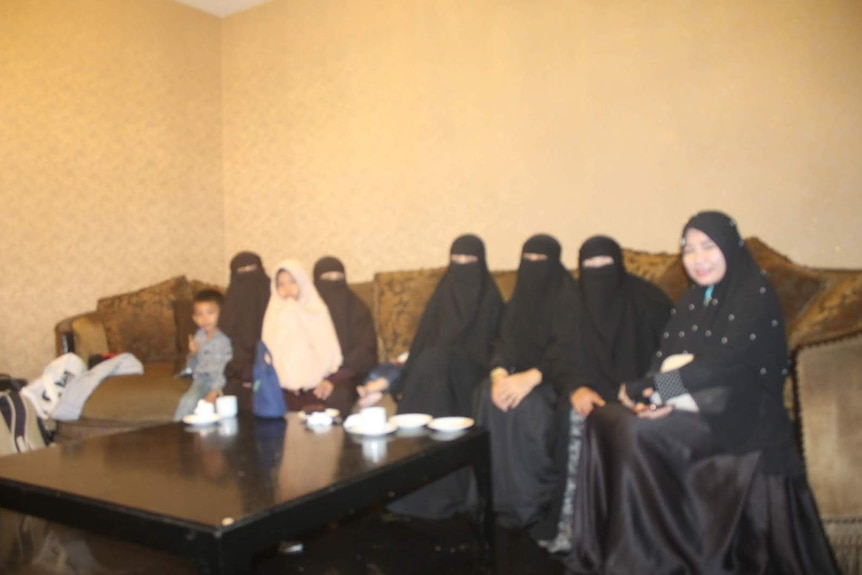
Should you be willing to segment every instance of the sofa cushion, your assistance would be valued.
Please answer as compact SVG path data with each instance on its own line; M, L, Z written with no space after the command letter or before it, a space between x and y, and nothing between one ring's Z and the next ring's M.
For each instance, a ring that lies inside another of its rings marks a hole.
M173 304L176 299L190 300L192 296L191 287L185 276L179 276L137 291L100 299L97 308L103 320L109 351L115 353L128 352L133 354L144 364L154 362L173 361L176 356L176 333Z
M181 397L192 383L190 378L174 378L173 362L145 364L144 374L116 376L105 379L94 391L85 404L80 419L103 420L148 423L162 421L166 422L171 421Z
M787 334L789 339L796 329L796 324L802 312L813 298L825 285L824 280L816 273L792 262L788 258L774 250L756 237L746 239L747 246L760 267L765 271L770 282L776 291L785 317Z
M801 346L838 339L862 331L862 273L845 272L822 293L816 297L795 324L789 340L794 349Z
M380 355L382 359L393 360L404 351L408 351L425 307L446 268L441 268L405 271L375 273L375 283L377 288L378 314L378 334L382 347Z
M177 373L184 369L189 351L189 337L196 333L197 327L192 319L193 305L192 301L185 299L178 299L173 302L175 328L176 356L174 364L174 372Z

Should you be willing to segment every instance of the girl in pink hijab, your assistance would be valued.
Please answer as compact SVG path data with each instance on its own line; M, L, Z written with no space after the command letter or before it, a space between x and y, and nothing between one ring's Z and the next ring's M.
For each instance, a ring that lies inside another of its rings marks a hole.
M343 412L349 411L350 405L342 405L334 385L327 378L338 369L342 362L342 354L330 313L301 264L295 260L285 260L278 265L274 273L270 298L263 321L262 339L271 353L275 370L289 410L296 411L313 404L335 407Z

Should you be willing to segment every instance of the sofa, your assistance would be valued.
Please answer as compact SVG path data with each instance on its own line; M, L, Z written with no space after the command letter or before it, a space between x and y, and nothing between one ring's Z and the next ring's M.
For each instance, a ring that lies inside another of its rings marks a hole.
M787 335L795 367L785 389L785 402L798 426L800 441L820 512L844 574L862 574L862 490L854 490L854 483L862 474L862 424L856 421L862 409L862 270L819 269L797 265L757 238L746 238L750 251L775 285L785 315ZM191 295L208 284L180 276L134 292L99 299L95 310L63 320L55 328L57 352L76 352L86 360L92 355L130 351L146 365L144 375L112 377L101 384L86 403L79 421L56 423L59 441L170 421L178 400L189 384L172 376L185 357L184 344L191 329ZM380 272L370 282L352 283L351 287L371 307L378 332L380 361L389 360L408 350L425 305L446 268ZM689 284L677 254L623 250L627 270L659 285L675 302ZM514 269L492 273L505 299L510 297L517 277Z

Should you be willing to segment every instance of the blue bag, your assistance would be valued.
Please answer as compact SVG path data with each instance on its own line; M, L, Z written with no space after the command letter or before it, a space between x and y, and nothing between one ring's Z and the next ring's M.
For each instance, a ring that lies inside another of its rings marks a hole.
M272 358L267 346L260 340L257 344L256 357L253 368L254 385L253 390L253 412L256 416L264 418L282 418L287 411L282 390L276 372L272 363Z

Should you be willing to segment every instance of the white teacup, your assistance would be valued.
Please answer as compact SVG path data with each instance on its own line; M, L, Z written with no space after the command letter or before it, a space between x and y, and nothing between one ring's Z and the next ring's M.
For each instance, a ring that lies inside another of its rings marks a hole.
M197 402L194 412L195 415L204 417L211 416L215 413L215 405L209 402L204 399L202 399Z
M387 421L386 411L384 407L376 406L363 408L360 412L362 426L369 432L379 432L385 429Z
M236 417L238 409L237 398L238 397L230 395L224 395L226 396L221 396L216 399L215 408L220 417Z

